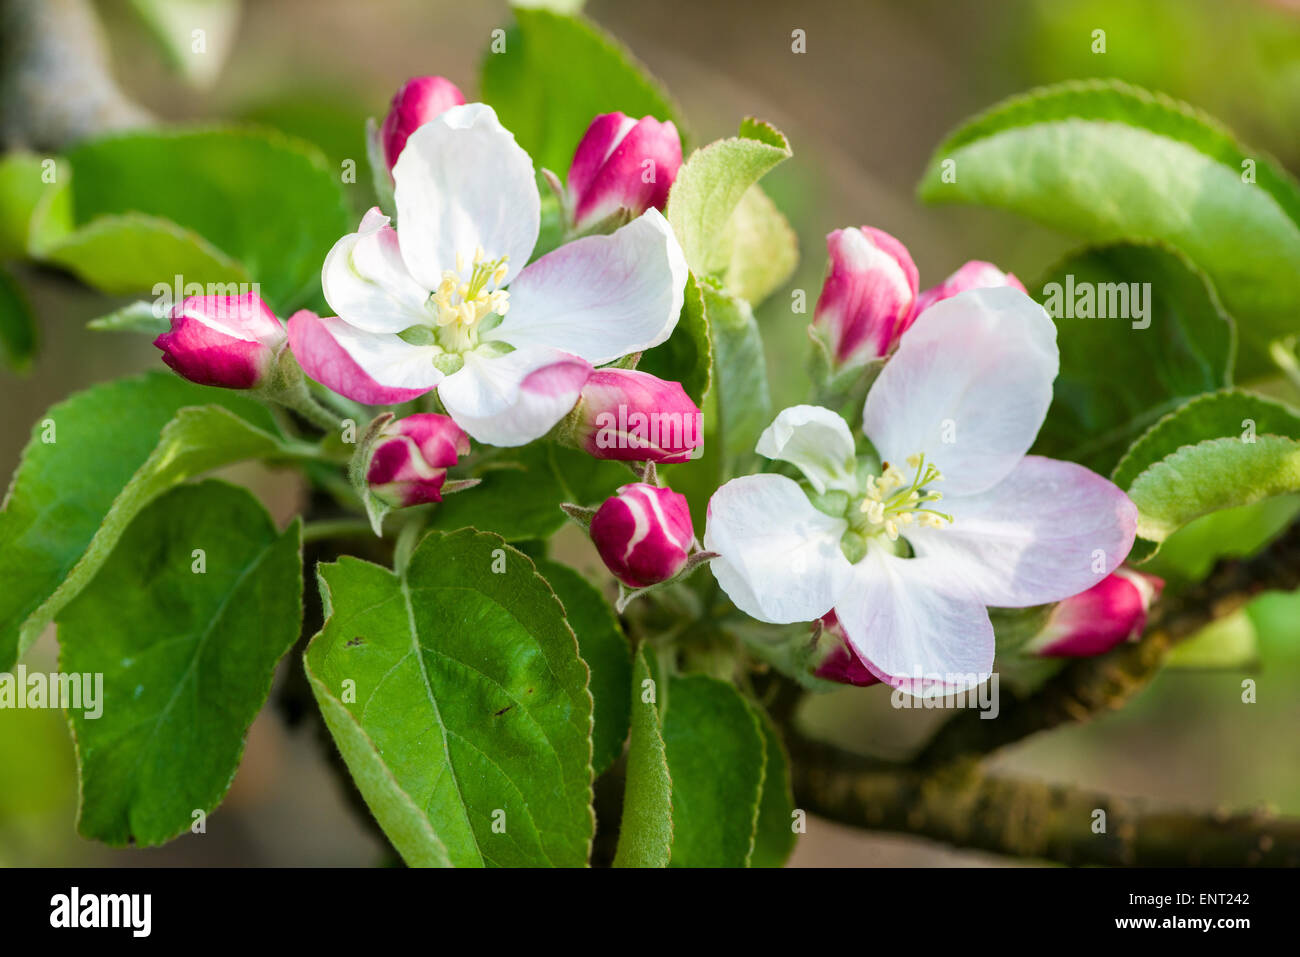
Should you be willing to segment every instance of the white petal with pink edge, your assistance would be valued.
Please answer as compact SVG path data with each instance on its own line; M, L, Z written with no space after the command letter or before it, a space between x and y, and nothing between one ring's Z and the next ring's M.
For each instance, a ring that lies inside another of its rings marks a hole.
M519 446L542 437L572 409L591 371L588 362L558 350L542 347L528 347L490 358L478 352L465 353L463 368L445 379L439 388L439 397L456 423L477 441L498 446Z
M1080 465L1028 455L999 483L977 495L945 498L939 507L954 517L954 523L940 528L906 528L905 535L918 554L939 568L936 585L971 595L992 606L1023 607L1065 599L1092 587L1114 571L1128 554L1135 538L1137 508L1116 485Z
M345 397L367 404L391 404L407 401L429 391L441 381L443 375L432 365L437 349L410 345L395 335L371 333L356 329L337 317L319 317L305 309L291 317L288 328L290 348L307 375Z
M409 274L401 255L397 232L388 224L390 220L375 207L366 213L358 232L346 235L337 241L328 254L322 269L322 285L325 298L337 315L359 329L376 333L397 333L415 324L429 321L430 315L424 307L430 293Z
M584 237L554 250L527 267L510 286L510 308L505 320L488 335L516 346L545 345L562 349L597 365L658 345L671 335L682 308L688 270L683 253L666 220L658 210L652 209L608 236Z
M458 254L467 265L480 247L487 262L507 257L506 283L526 264L538 237L540 219L540 202L531 159L499 121L492 108L479 102L453 107L412 132L393 170L402 255L410 274L428 290L436 290L444 270L456 270Z
M882 545L872 545L866 556L852 568L852 576L835 603L835 613L850 643L869 669L885 682L919 697L932 697L961 691L982 684L992 673L995 646L993 629L985 606L975 598L947 594L932 587L941 568L928 558L899 558Z
M762 474L736 478L718 489L710 500L703 547L720 555L709 564L716 580L737 607L758 620L775 623L809 622L828 612L850 576L851 567L838 546L848 523L815 510L798 484L785 476Z
M933 305L918 317L872 387L865 404L863 429L885 461L898 464L919 452L943 471L945 494L969 494L987 489L1006 475L1030 448L1046 415L1059 365L1055 324L1040 306L1018 289L1006 287L968 291Z

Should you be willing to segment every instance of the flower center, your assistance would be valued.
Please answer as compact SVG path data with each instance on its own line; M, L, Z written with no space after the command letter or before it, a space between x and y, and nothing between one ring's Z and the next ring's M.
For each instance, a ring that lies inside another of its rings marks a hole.
M457 254L456 270L445 270L437 290L430 295L430 308L434 315L435 342L449 353L463 353L476 347L484 321L490 316L505 317L509 307L509 292L496 288L506 278L508 256L486 261L483 249L479 246L467 271L463 255Z
M866 477L866 493L855 509L850 509L848 517L853 530L863 536L884 535L892 542L898 539L901 528L914 523L922 527L941 528L954 521L953 516L929 507L942 499L942 493L928 489L930 485L943 480L942 472L932 463L926 462L924 454L914 454L907 459L907 464L914 472L910 481L902 471L889 463L884 463L881 476Z

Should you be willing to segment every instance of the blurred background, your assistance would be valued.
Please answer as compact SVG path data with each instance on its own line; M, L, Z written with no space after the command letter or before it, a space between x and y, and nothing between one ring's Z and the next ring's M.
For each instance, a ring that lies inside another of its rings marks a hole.
M1070 240L995 211L917 205L913 188L932 150L955 124L998 100L1039 84L1081 77L1118 77L1198 105L1294 172L1300 169L1300 3L1283 0L807 0L798 3L591 0L587 14L627 45L673 92L689 121L690 146L732 133L745 114L768 119L788 134L796 155L763 182L799 233L802 259L798 274L760 310L776 409L805 399L806 316L790 313L791 289L815 299L825 267L824 234L842 225L875 224L906 242L928 287L970 258L988 259L1030 283L1073 244ZM165 124L253 121L317 143L335 168L355 159L357 215L371 202L363 135L365 118L382 117L395 87L412 75L442 73L475 98L479 62L494 29L510 23L505 2L262 0L235 5L176 0L171 26L210 21L208 56L198 63L170 60L155 39L168 20L144 22L137 4L93 3L105 30L112 74L124 95ZM1177 661L1127 708L1093 723L1032 740L997 757L996 769L1194 808L1267 806L1300 815L1300 605L1293 596L1266 596L1180 651ZM379 845L346 802L310 729L288 727L272 703L254 725L238 778L206 831L155 850L117 851L80 839L75 832L77 785L73 747L60 711L0 711L0 865L364 865L379 859ZM14 267L44 330L41 353L26 376L0 373L0 472L11 473L32 425L49 405L90 384L157 365L157 353L143 337L87 332L84 323L121 305L55 272ZM822 695L805 710L809 727L846 747L891 755L906 753L931 731L943 712L893 711L881 687ZM1005 862L900 836L866 835L813 818L792 859L793 866L986 864ZM1184 530L1162 553L1159 572L1176 583L1207 568L1206 542L1217 538L1222 525ZM1221 520L1261 542L1297 513L1300 502L1286 498ZM229 475L252 486L283 521L297 507L301 488L250 466ZM555 551L596 578L598 563L579 536L565 536ZM57 642L47 633L26 660L29 670L56 668ZM1257 681L1257 703L1242 703L1242 679ZM795 29L806 32L806 53L790 52ZM1093 53L1093 31L1105 30L1106 52Z

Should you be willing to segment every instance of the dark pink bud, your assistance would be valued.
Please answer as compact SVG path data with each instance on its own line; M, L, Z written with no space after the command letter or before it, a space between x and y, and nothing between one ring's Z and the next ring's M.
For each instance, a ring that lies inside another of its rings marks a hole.
M368 486L376 498L394 508L440 501L447 469L456 464L459 456L468 453L470 446L469 437L447 416L420 412L395 421L380 430L372 450L366 474Z
M687 499L681 494L645 483L633 483L621 487L616 495L606 500L591 518L590 535L604 563L621 582L632 588L647 587L673 578L685 566L694 537Z
M915 311L916 315L938 302L971 289L1011 286L1024 292L1026 287L1011 273L1004 273L993 264L983 261L973 260L966 263L941 283L922 292L917 299Z
M163 351L163 361L185 379L201 384L236 389L251 389L260 384L269 372L286 340L284 327L258 295L251 292L240 296L208 296L187 298L171 311L171 329L154 339L154 345Z
M1122 567L1091 588L1059 603L1051 612L1046 625L1026 646L1027 650L1044 657L1088 657L1104 653L1123 641L1137 638L1145 628L1149 609L1162 590L1164 583L1162 579Z
M822 630L818 644L818 652L821 657L814 669L815 676L824 680L857 686L866 686L879 683L879 678L873 674L853 649L832 610L821 618Z
M410 79L394 95L389 112L385 118L380 132L386 163L391 171L412 132L452 107L462 105L467 101L456 85L441 76L424 76Z
M579 401L570 419L574 442L596 458L663 463L687 462L693 450L702 445L702 414L679 383L660 379L650 374L634 370L602 369L592 373L582 389Z
M636 120L617 112L596 116L577 147L570 169L567 186L575 230L584 230L625 209L632 219L652 207L662 210L682 162L682 149L678 131L671 121L661 122L649 116Z
M913 319L919 279L917 270L905 246L890 235L878 229L864 226L834 230L827 237L830 268L815 309L813 324L826 335L835 361L840 365L860 363L885 356L892 350Z

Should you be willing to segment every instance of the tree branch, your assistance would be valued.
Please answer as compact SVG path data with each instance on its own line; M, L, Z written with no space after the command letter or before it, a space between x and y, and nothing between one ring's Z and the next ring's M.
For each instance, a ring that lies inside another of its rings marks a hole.
M797 806L810 812L853 827L926 837L962 848L1077 865L1176 866L1295 866L1300 863L1300 819L1280 818L1267 811L1227 814L1153 808L1144 803L1041 782L985 776L973 760L930 771L881 764L825 745L792 741L792 778ZM1103 820L1096 812L1104 812L1104 834L1092 830Z
M1251 558L1220 561L1204 581L1155 605L1147 631L1139 641L1122 645L1104 655L1075 660L1031 694L1021 698L1002 688L997 720L982 720L978 710L962 710L943 726L917 757L915 764L930 767L983 755L1041 731L1069 723L1086 721L1101 713L1121 707L1154 677L1171 647L1213 621L1233 612L1264 591L1300 589L1300 522L1295 523L1264 550Z

